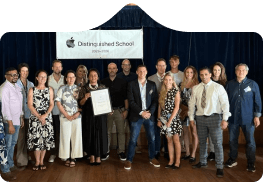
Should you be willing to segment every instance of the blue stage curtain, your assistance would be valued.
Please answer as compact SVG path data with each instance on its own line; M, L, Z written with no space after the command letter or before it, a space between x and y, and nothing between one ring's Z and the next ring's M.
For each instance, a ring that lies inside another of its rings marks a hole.
M175 54L180 56L180 62L179 69L183 71L187 65L192 65L199 69L205 66L211 66L214 62L219 61L225 64L227 76L229 80L235 78L235 66L239 63L245 63L250 67L248 77L255 80L263 91L263 77L261 73L263 66L263 46L262 37L256 33L248 32L208 32L182 32L170 29L162 25L155 21L141 9L135 6L126 6L108 21L93 29L112 30L139 29L143 28L144 36L144 62L148 69L148 76L156 73L155 63L158 58L164 58L167 62L167 70L170 70L169 59L171 55ZM55 32L35 32L19 33L11 32L2 36L0 44L0 55L1 73L0 82L4 82L4 72L6 68L11 66L16 67L20 63L25 62L30 65L30 69L29 80L34 81L35 73L38 69L44 69L51 73L52 61L56 59L56 36ZM120 73L122 60L109 59L105 60L86 59L70 60L62 60L63 64L63 73L69 69L75 70L80 63L86 65L88 69L93 68L97 68L101 74L101 78L108 77L107 66L110 62L116 62ZM132 71L135 72L137 66L143 62L139 59L131 60L132 67Z

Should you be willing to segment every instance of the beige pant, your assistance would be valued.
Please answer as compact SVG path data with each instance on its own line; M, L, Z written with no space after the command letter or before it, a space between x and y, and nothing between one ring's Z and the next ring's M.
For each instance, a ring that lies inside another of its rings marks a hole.
M29 119L24 119L24 127L22 128L20 128L17 143L17 152L16 156L17 162L17 166L26 166L28 165L28 161L27 144L27 135L28 131Z
M108 139L108 151L110 151L110 146L111 138L113 123L114 122L116 126L117 136L117 141L118 139L117 145L118 143L118 148L117 153L125 152L125 121L122 117L122 111L124 110L116 109L113 113L112 115L108 115L107 121Z
M62 116L60 116L60 133L59 152L59 157L63 159L72 158L79 158L83 157L82 134L81 121L81 118L78 118L74 120L70 121L65 118Z

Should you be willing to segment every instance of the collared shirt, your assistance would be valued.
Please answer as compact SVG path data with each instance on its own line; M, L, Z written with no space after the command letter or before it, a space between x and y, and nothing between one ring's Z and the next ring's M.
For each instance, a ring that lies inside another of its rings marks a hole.
M146 79L145 83L143 87L139 80L138 81L140 92L142 103L142 111L146 110L146 87L147 81ZM140 116L141 114L143 112L140 112Z
M27 80L26 82L27 82L26 88L23 84L20 78L19 78L17 82L18 86L21 88L23 96L23 107L24 117L25 119L29 119L31 113L28 107L27 102L27 98L29 90L32 87L34 87L34 84L31 82Z
M56 96L57 92L60 87L60 86L64 85L64 77L62 74L59 81L58 82L55 80L53 74L55 73L53 73L49 76L48 81L48 86L52 87L54 91L54 99ZM56 103L55 102L54 107L52 111L52 115L59 115L60 113L59 109L58 108Z
M148 80L155 82L158 94L161 90L162 82L162 80L164 77L165 76L162 77L157 73L153 75L149 77L148 76Z
M61 102L61 104L66 112L71 116L77 112L78 110L78 103L77 101L80 89L81 88L76 85L68 86L70 85L63 85L65 86L61 86L58 91L56 96L55 101L57 101ZM82 117L80 116L80 114L78 118ZM64 118L66 117L63 114ZM62 116L62 113L61 114Z
M132 81L138 79L138 77L136 73L131 72L127 75L126 75L122 72L121 72L117 74L117 77L124 79L128 84L131 80Z
M112 81L109 77L104 79L100 82L104 85L109 88L112 105L114 107L123 107L125 106L124 101L125 100L127 99L127 82L123 79L118 77L114 77L116 78Z
M182 82L184 77L184 73L181 71L180 71L177 73L173 73L170 71L168 71L169 73L173 75L174 79L175 83L176 81L177 86Z
M231 114L229 111L229 105L228 96L223 86L214 82L214 81L210 80L206 85L202 82L197 85L193 87L193 91L190 99L188 103L189 111L188 110L188 115L190 120L194 120L195 107L196 109L197 107L196 114L198 116L203 116L201 115L209 116L216 113L219 114L223 114L223 120L227 121ZM206 91L206 107L202 108L201 104L201 100L204 87L205 87Z
M23 115L22 107L23 105L23 100L22 91L20 87L16 84L14 85L8 81L6 81L6 82L2 88L2 113L4 121L5 122L7 122L7 120L11 120L13 123L13 125L20 125L20 116Z
M229 118L229 123L236 124L240 124L244 125L253 123L253 118L255 117L259 117L261 116L262 106L260 92L258 85L256 82L246 77L246 78L239 83L236 79L234 79L228 82L226 86L226 90L228 94L230 105L230 111L233 115L233 116Z

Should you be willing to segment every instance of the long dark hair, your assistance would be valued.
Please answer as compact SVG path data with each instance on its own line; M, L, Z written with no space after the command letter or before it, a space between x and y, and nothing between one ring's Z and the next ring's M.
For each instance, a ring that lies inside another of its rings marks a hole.
M45 83L45 87L48 87L48 74L46 70L42 69L41 69L37 71L35 75L35 85L37 88L38 84L39 84L37 79L36 79L41 72L42 72L46 73L47 77L47 79Z
M211 68L212 72L212 79L214 76L213 70L215 66L219 66L221 70L221 74L220 74L218 82L220 82L218 83L224 86L225 86L227 81L227 77L225 72L225 68L223 64L220 62L215 62L217 63L213 64Z

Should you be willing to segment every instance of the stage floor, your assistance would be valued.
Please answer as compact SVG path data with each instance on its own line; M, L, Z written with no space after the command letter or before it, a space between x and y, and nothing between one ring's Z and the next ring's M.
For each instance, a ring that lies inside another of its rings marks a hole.
M76 167L72 168L64 166L64 162L57 158L56 158L54 163L48 163L49 153L47 153L45 160L46 161L47 169L42 171L32 171L33 164L29 164L25 170L17 173L17 178L16 182L85 182L89 181L96 182L117 182L139 182L174 182L178 181L183 182L197 181L201 182L210 181L229 181L233 182L238 181L242 182L253 181L257 181L262 177L263 171L263 147L257 147L256 164L255 162L256 169L256 173L248 172L246 170L246 162L245 147L240 145L238 160L237 158L238 166L231 168L224 168L224 178L217 178L216 176L215 161L208 162L208 168L202 169L192 169L191 165L186 161L181 161L181 168L178 170L166 169L164 168L168 161L161 156L160 158L161 168L156 168L149 164L148 155L148 149L143 149L143 154L135 154L135 155L131 170L124 170L124 162L120 161L116 153L116 150L111 150L110 157L108 160L102 162L101 166L90 166L88 160L78 160L76 163ZM225 161L227 161L229 148L224 146L224 151ZM197 153L197 162L199 157L199 153ZM29 154L33 157L33 153Z

